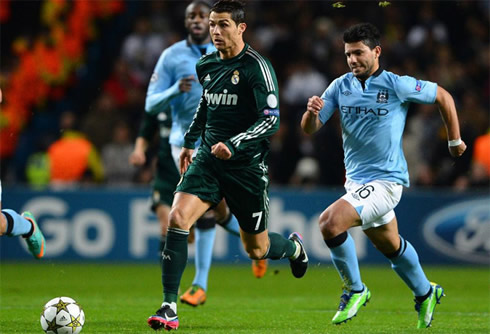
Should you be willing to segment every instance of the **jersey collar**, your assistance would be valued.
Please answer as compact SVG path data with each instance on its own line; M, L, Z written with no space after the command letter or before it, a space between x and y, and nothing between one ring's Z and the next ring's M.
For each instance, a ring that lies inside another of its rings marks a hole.
M362 82L358 79L354 77L364 90L366 90L369 86L370 82L375 78L379 76L384 70L381 66L380 66L376 71L363 82Z
M219 55L219 52L216 52L216 56L219 62L221 62L227 64L232 63L242 58L245 53L248 49L249 48L249 44L245 42L244 45L244 47L240 53L236 56L232 58L228 59L221 59Z
M372 75L373 77L377 77L378 76L382 73L384 69L380 66Z
M191 43L187 37L186 41L186 45L190 48L196 52L200 55L201 55L200 49L198 45L196 44ZM212 42L208 42L210 43L200 45L201 47L205 47L207 51L206 53L212 52L214 50L210 50L210 47L214 46Z

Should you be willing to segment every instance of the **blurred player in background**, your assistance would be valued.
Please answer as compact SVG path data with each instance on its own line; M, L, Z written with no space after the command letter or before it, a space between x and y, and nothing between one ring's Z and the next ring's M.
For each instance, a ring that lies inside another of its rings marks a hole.
M152 203L151 208L155 213L160 223L161 231L161 238L159 248L159 252L160 262L162 262L162 253L165 243L168 225L168 217L173 199L173 195L180 176L172 156L169 140L170 129L172 123L170 113L170 109L166 111L161 111L159 114L151 115L145 112L135 144L134 149L129 158L131 164L138 166L143 166L146 162L146 152L150 145L156 131L158 131L159 137L159 143L155 177L153 181L152 198Z
M179 325L176 302L180 281L187 262L187 240L190 228L201 215L225 198L232 212L238 218L243 246L251 259L276 259L289 258L293 275L299 279L307 271L308 259L299 234L293 232L288 240L279 234L268 232L268 189L269 183L266 160L269 152L269 137L279 129L279 111L277 82L274 71L270 63L242 40L246 27L243 3L231 0L221 0L212 6L209 17L209 28L214 45L219 50L201 58L196 66L198 78L204 89L194 120L186 133L183 147L180 154L180 170L183 176L177 188L171 212L163 265L164 302L159 310L148 319L148 324L155 330L164 328L168 330L177 329ZM196 140L202 135L202 141L197 154L193 160Z
M403 186L409 187L407 166L402 149L402 136L409 103L437 104L446 127L450 154L454 157L460 157L467 147L460 137L460 129L455 105L452 96L444 89L435 83L416 79L409 76L399 76L380 68L379 59L381 55L380 34L376 27L368 23L353 26L344 32L343 38L347 63L351 71L332 82L321 97L314 96L309 99L301 123L303 130L309 134L316 133L338 108L340 113L347 180L345 186L347 193L327 208L320 216L319 225L326 244L330 249L332 260L344 284L344 290L338 310L332 320L333 324L340 324L354 317L360 308L370 300L371 293L361 279L354 241L347 231L351 227L360 226L376 248L388 258L396 272L412 291L415 297L415 308L418 313L418 328L430 327L435 307L444 294L441 286L428 280L423 271L416 251L410 243L399 235L394 209L400 200Z
M29 212L25 212L20 215L15 211L10 209L2 209L1 197L2 193L1 180L0 183L0 208L1 212L0 217L0 236L6 235L10 237L13 236L22 236L25 240L31 254L37 259L43 258L45 251L45 239L43 234L39 228L33 215ZM2 101L2 92L0 89L0 104Z
M174 164L177 165L180 151L184 142L184 134L192 121L202 92L202 87L196 80L196 74L195 65L201 56L215 50L209 36L208 26L209 4L204 1L194 1L187 6L185 13L185 26L188 32L187 39L174 44L163 52L158 61L151 79L146 98L146 112L150 115L161 114L162 110L170 109L170 117L172 121L168 141L171 146ZM180 298L182 302L193 306L197 306L206 302L206 295L208 276L211 264L214 241L216 232L215 228L216 222L234 235L239 236L239 227L236 219L229 210L224 201L211 211L206 213L199 219L195 229L195 239L196 245L195 262L196 272L192 285ZM172 196L163 194L163 190L154 192L160 198L154 198L154 204L159 203L157 211L162 227L162 240L164 240L168 223L168 214ZM255 265L257 278L265 275L266 263L263 261ZM161 181L166 176L160 172L158 178L160 184L174 181L174 175L169 180ZM178 182L174 182L173 192ZM165 247L163 241L159 248Z

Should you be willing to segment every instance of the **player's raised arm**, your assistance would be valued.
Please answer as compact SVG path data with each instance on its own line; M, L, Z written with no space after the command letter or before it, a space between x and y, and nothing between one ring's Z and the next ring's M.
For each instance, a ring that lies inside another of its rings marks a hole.
M304 132L308 134L312 134L316 132L320 128L321 128L323 124L319 119L319 111L323 108L324 104L323 100L317 96L311 96L308 101L306 111L303 115L301 122L301 126Z
M436 102L439 107L439 111L446 127L447 134L448 140L448 145L450 153L453 157L458 157L462 155L466 149L466 144L462 141L460 133L460 128L456 109L454 101L450 93L443 88L438 85L436 98Z
M169 107L171 101L178 95L189 92L196 80L194 75L190 75L182 77L176 82L172 83L172 70L174 59L172 59L171 50L165 50L160 57L156 65L149 84L145 104L145 109L147 113L154 115Z

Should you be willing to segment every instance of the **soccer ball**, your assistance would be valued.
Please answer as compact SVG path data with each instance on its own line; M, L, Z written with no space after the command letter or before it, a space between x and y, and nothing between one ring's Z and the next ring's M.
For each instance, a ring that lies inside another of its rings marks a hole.
M56 297L46 303L41 314L40 322L43 330L49 334L76 334L80 333L84 324L85 320L84 312L79 304L73 299L69 297Z

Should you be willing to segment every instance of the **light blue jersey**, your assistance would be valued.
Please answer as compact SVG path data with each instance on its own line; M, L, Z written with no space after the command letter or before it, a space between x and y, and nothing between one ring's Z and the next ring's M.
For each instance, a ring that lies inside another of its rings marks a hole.
M156 114L170 106L172 118L172 125L169 140L170 144L181 147L183 145L184 135L193 119L198 104L202 94L202 87L197 80L196 68L195 67L197 62L204 53L209 53L216 50L213 44L197 45L191 44L185 39L174 44L163 51L155 67L148 89L146 98L145 111L153 115ZM178 87L180 79L193 74L196 80L192 85L191 91L184 93L180 92Z
M379 70L366 80L364 91L360 82L352 73L348 73L334 80L324 92L322 98L325 104L319 115L320 122L324 123L331 117L335 110L339 110L341 122L344 154L344 161L347 179L363 184L373 180L388 180L409 187L409 179L407 165L402 148L402 136L406 120L407 112L410 102L425 104L431 104L435 102L437 91L437 84L427 81L418 80L409 76L399 76L387 71Z

